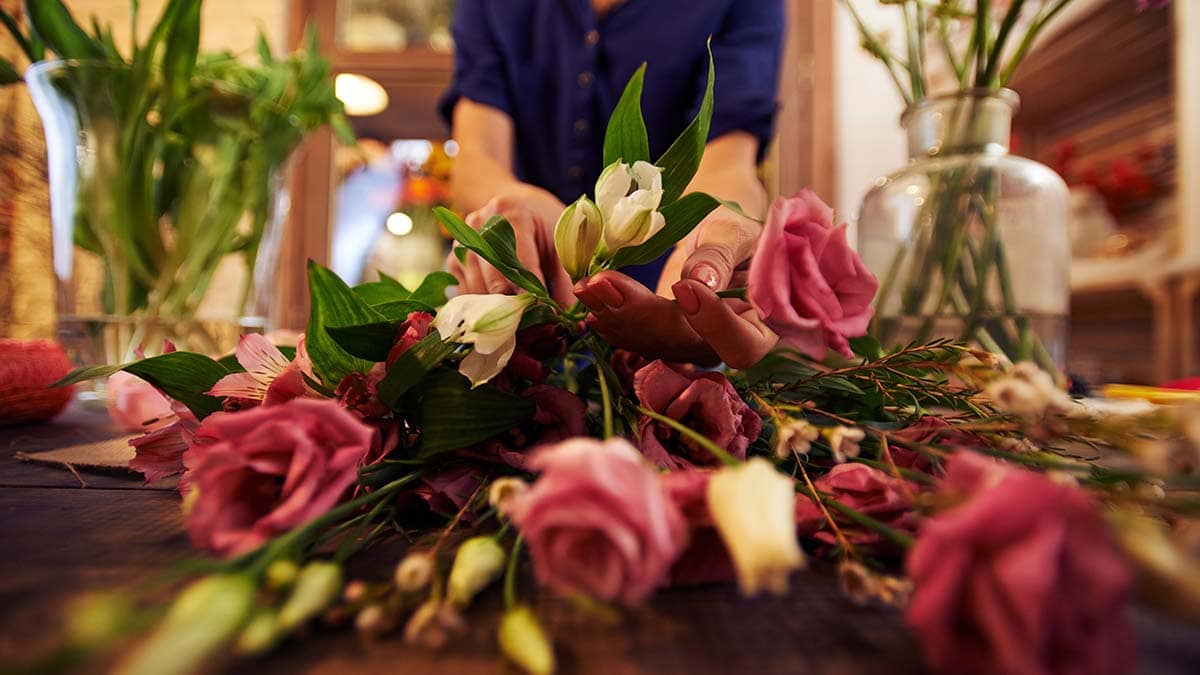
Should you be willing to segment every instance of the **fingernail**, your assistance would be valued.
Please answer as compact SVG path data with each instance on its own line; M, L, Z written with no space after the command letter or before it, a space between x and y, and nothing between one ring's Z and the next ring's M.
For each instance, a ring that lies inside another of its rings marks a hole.
M617 308L622 306L625 299L621 292L608 279L600 279L593 282L590 287L602 302L610 307Z
M696 314L700 308L700 301L695 292L688 283L682 281L675 284L672 288L677 304L685 314Z
M719 275L715 268L708 264L702 263L693 268L689 276L690 278L700 282L712 289L717 291L720 281Z

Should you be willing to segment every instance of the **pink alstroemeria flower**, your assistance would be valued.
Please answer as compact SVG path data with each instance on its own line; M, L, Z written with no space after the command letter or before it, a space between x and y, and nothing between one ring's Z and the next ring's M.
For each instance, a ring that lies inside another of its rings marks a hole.
M247 334L241 338L235 352L238 363L244 368L246 372L230 374L220 379L207 393L211 395L273 405L304 396L317 395L305 380L305 376L315 379L302 335L297 342L296 358L291 361L273 344L264 336L257 334Z

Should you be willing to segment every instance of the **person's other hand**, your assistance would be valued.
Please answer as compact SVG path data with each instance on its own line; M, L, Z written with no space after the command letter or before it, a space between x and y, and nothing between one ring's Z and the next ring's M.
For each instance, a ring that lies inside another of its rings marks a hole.
M744 300L720 298L716 291L745 284L744 272L739 271L753 254L761 225L721 207L712 213L694 232L677 247L665 266L657 295L631 278L618 272L602 272L575 285L575 294L590 310L588 324L613 345L634 351L648 357L710 365L722 361L734 368L744 368L757 363L778 341L777 336L766 327L750 304Z
M571 281L557 258L553 241L553 231L564 205L549 192L527 185L521 185L496 196L481 208L467 215L464 222L478 231L495 215L503 215L513 227L518 258L539 280L546 283L554 298L563 305L570 305L574 300L571 291ZM464 263L460 263L453 252L447 258L447 268L460 281L460 293L514 293L518 290L501 272L472 252L468 253Z

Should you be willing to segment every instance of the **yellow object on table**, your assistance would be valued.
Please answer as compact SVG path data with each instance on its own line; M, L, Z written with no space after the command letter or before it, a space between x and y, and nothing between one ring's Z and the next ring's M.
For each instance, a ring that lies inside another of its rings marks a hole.
M1163 388L1159 387L1122 384L1110 384L1102 387L1102 394L1105 398L1116 399L1141 399L1158 404L1164 404L1200 401L1200 391Z

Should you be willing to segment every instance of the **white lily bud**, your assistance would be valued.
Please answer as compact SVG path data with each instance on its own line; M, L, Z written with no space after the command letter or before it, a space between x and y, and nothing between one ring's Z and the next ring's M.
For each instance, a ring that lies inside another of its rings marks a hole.
M252 578L243 575L217 574L196 581L176 597L157 629L113 670L121 675L170 675L194 672L229 644L235 638L252 611L256 588Z
M502 514L506 514L507 505L513 497L520 495L529 490L529 485L524 480L514 477L502 477L493 480L489 488L488 499L490 505Z
M447 603L431 598L418 607L410 618L405 628L404 637L406 644L421 646L436 649L442 648L465 631L466 625L457 609Z
M645 242L665 226L665 219L658 210L663 194L661 168L644 161L638 161L631 166L621 162L614 163L605 169L596 184L596 204L604 224L603 255L610 255L622 247L635 246Z
M507 658L526 672L532 675L549 675L554 672L556 667L553 646L533 611L528 606L520 605L507 610L501 619L498 634L501 650Z
M723 468L710 479L707 491L707 500L710 514L735 564L742 593L749 596L764 590L777 594L786 593L789 573L804 566L804 558L797 540L794 517L795 494L792 480L777 472L768 461L760 457L755 457L740 466Z
M493 536L479 536L464 541L459 547L447 583L447 602L459 607L466 607L477 594L500 576L504 568L506 553Z
M465 294L454 297L440 309L431 325L444 340L473 345L473 350L460 363L460 372L470 380L474 388L498 375L511 358L516 346L516 333L524 312L535 300L534 296L527 294L516 295L490 294Z
M342 592L343 579L341 567L337 563L325 561L313 561L304 566L299 572L291 593L281 608L278 617L278 623L281 629L286 632L298 627L317 615L338 598Z
M587 274L603 232L603 226L600 212L595 204L585 196L581 196L578 200L566 208L562 213L555 228L554 241L559 260L573 281L577 281Z

